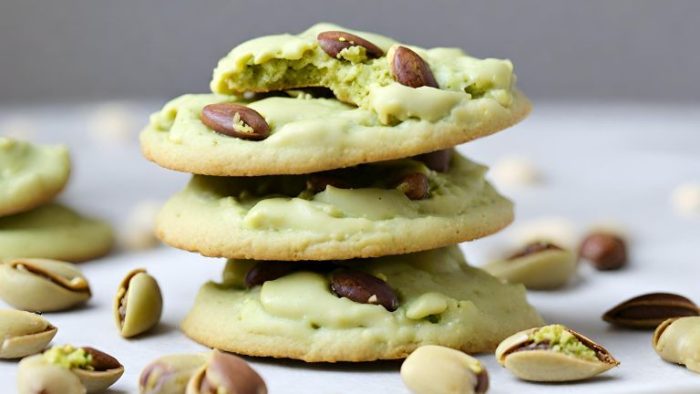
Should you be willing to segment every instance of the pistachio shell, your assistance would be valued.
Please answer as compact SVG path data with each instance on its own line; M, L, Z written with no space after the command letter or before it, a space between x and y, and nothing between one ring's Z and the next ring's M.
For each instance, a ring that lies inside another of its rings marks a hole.
M17 382L18 392L21 394L34 394L38 393L47 394L84 394L87 392L80 380L71 370L55 365L49 364L42 355L35 355L23 359L18 365Z
M80 369L72 369L71 371L78 377L82 384L86 389L88 393L96 393L104 391L116 382L124 373L124 366L103 371L91 371Z
M116 322L121 335L126 338L138 335L147 331L156 326L161 318L163 303L161 292L157 281L143 269L137 269L130 272L122 281L118 289L113 308Z
M196 371L200 369L208 359L208 354L174 354L161 357L153 361L143 369L139 381L140 394L184 394L189 381Z
M489 273L510 283L520 283L531 289L553 289L565 285L576 272L577 264L576 256L571 250L557 249L547 249L537 252L508 259L491 262L483 267Z
M566 329L587 347L596 353L597 360L590 360L544 348L522 349L531 343L530 335L540 328L538 327L519 332L501 342L496 350L496 357L498 362L518 377L524 380L542 382L560 382L581 380L589 378L611 369L619 364L608 351L588 338L572 330Z
M700 317L686 317L669 319L663 322L656 330L653 337L653 345L656 352L666 361L678 364L684 365L693 372L700 373Z
M401 377L407 387L415 394L454 394L485 393L488 389L488 374L486 370L478 360L461 351L441 346L427 345L418 348L406 358L401 367Z
M4 261L0 264L0 297L9 304L19 309L38 312L48 312L64 310L86 302L91 296L89 284L78 268L73 264L54 260L38 259L12 259Z
M210 355L206 363L196 371L188 383L187 387L186 394L207 394L211 392L221 392L235 394L267 394L267 388L262 378L250 367L246 361L234 355L214 350Z
M0 310L0 358L18 358L37 353L44 349L53 338L57 332L57 328L51 325L47 320L40 316L33 313L15 310Z

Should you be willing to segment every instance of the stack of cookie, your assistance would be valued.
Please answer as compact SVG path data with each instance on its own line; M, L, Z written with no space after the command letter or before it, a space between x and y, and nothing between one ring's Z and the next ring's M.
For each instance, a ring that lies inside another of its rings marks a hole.
M484 180L486 168L459 155L452 146L504 129L522 119L530 109L527 99L516 90L510 61L472 58L457 49L437 48L428 50L402 44L379 35L319 23L301 34L268 36L244 42L218 63L211 85L214 94L185 95L170 102L152 118L140 138L145 156L164 167L196 174L184 190L168 201L158 217L157 234L167 244L208 256L229 258L220 283L205 283L182 326L186 334L204 345L242 354L330 362L403 358L422 344L438 344L470 352L489 351L511 333L542 324L537 312L527 304L523 286L506 284L467 264L456 244L492 234L512 222L512 205Z
M108 252L113 245L112 229L104 222L82 216L69 208L51 201L64 189L68 180L71 166L67 148L60 146L40 146L12 139L0 137L0 259L11 258L43 258L70 261L83 261L98 257Z

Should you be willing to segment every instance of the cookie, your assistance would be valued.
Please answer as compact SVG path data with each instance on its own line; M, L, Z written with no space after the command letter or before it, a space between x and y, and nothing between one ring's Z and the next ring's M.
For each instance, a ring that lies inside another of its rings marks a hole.
M159 112L152 115L149 124L140 136L143 154L149 159L166 168L191 173L222 176L249 176L309 173L373 162L407 157L446 148L488 135L511 126L526 116L530 109L530 104L522 94L515 92L513 104L507 107L488 99L468 100L456 106L446 105L427 93L420 107L446 111L444 115L428 119L412 118L390 125L382 124L379 118L370 111L345 104L333 99L316 98L268 97L251 101L231 96L203 95L186 95L172 100ZM270 136L262 140L248 140L217 133L201 122L200 118L203 106L226 102L244 104L260 113L270 126Z
M186 188L168 201L158 216L156 231L162 241L177 248L198 252L206 256L263 260L325 260L358 258L407 253L436 248L489 235L508 225L513 217L512 204L493 189L484 179L486 168L455 154L443 172L430 169L421 161L408 159L366 165L348 169L316 174L257 177L222 177L194 176Z
M506 284L480 270L467 265L458 247L451 247L412 254L340 263L329 271L324 264L309 263L299 270L269 277L263 284L250 283L251 269L259 271L267 266L286 264L279 262L257 262L242 260L229 260L222 283L209 282L201 288L192 309L182 323L182 330L192 339L207 346L244 355L296 359L313 362L366 361L404 358L419 346L430 344L446 346L470 353L493 351L501 340L520 330L541 325L542 321L536 311L527 303L525 289L520 285ZM342 286L357 286L349 298L339 296L338 277L349 274L361 277L368 273L384 287L378 294L395 294L397 303L388 308L370 297L365 304L354 295L362 292L362 282L343 282Z
M68 181L70 170L70 161L67 149L62 146L40 146L12 139L0 138L0 217L30 210L51 200L62 190Z
M474 58L455 48L442 48L426 49L399 43L392 39L372 33L351 30L335 25L321 23L297 35L284 34L261 37L240 44L218 63L211 82L212 92L220 94L242 94L246 92L266 92L308 87L322 87L330 89L337 99L370 110L385 124L408 119L435 120L448 115L451 110L473 100L493 101L506 108L514 104L515 80L512 63L507 60ZM328 47L343 43L348 46L340 51ZM364 49L374 46L373 52Z
M108 224L100 220L82 216L69 208L58 204L50 203L30 211L15 215L0 218L0 258L43 258L76 262L88 260L99 257L105 254L111 249L113 242L112 230Z

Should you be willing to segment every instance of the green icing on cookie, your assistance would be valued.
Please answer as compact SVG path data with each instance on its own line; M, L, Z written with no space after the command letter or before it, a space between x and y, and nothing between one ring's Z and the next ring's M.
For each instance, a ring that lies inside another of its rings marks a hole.
M351 30L329 24L318 24L297 35L284 34L256 38L239 45L220 61L214 72L211 87L213 92L224 94L240 94L247 91L260 92L314 86L324 86L330 88L339 100L357 105L375 113L384 124L402 121L411 118L432 121L448 116L457 105L475 98L486 98L494 100L506 108L512 104L515 78L512 64L506 60L472 58L457 48L443 48L425 49L409 46L428 63L439 85L439 89L425 87L417 89L404 86L395 82L390 70L390 61L396 41L376 34ZM381 48L387 55L374 59L368 59L359 47L347 48L339 54L339 58L332 58L321 49L316 40L318 33L331 30L340 30L352 33L368 40Z

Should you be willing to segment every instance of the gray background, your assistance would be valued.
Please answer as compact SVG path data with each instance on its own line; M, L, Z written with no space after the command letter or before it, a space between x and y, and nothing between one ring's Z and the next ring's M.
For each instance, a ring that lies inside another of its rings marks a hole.
M43 101L130 98L167 98L181 93L207 90L211 71L219 58L240 41L259 35L283 32L297 32L317 21L331 21L355 28L376 31L422 46L460 46L477 56L508 57L515 62L521 85L534 99L699 100L700 94L700 1L589 0L585 1L538 0L491 1L326 0L276 1L76 0L1 0L0 10L0 103L21 103Z

